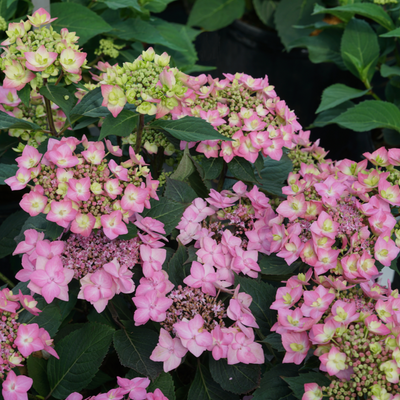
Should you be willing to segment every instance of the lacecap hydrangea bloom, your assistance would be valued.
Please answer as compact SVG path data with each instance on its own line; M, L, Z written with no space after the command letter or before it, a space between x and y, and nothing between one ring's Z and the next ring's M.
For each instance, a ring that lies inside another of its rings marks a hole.
M81 52L77 43L78 38L74 32L69 32L67 28L62 28L59 34L50 27L45 26L57 18L51 18L46 10L40 8L24 21L10 23L6 32L8 38L1 43L4 51L1 56L0 65L6 76L3 83L3 88L21 90L30 82L34 89L43 78L47 79L52 77L56 78L63 74L66 84L79 82L82 77L82 68L86 63L86 53Z
M44 238L43 233L39 233L34 229L29 229L24 232L25 240L19 243L13 254L22 254L22 269L16 274L16 278L23 282L28 282L28 288L44 297L48 304L56 298L68 302L68 283L74 278L80 280L80 291L77 297L91 303L99 314L103 311L111 299L119 293L130 294L135 291L132 268L138 265L142 266L145 276L149 276L148 271L156 267L154 262L159 261L160 269L166 257L166 250L161 248L165 245L161 240L166 239L159 233L165 233L163 224L149 217L143 218L135 214L131 220L140 230L133 239L109 239L102 231L92 232L88 237L77 234L70 234L66 241L60 240L51 241ZM161 271L157 279L165 282L165 289L171 290L173 286L168 280L168 275Z
M135 105L137 113L148 115L154 115L159 118L170 113L173 109L179 105L179 100L185 93L187 88L183 83L185 75L177 69L169 67L170 57L166 52L161 55L157 55L151 47L145 51L134 62L130 63L126 62L122 66L116 65L112 66L108 63L101 62L97 64L97 68L101 73L97 75L92 74L93 79L99 83L96 85L101 87L103 98L103 106L107 107L114 117L118 115L127 103Z
M106 140L106 146L101 142L90 142L84 137L81 141L73 137L59 139L49 139L47 152L43 155L36 149L30 146L26 146L21 156L16 159L19 168L15 176L7 179L6 183L14 190L21 190L29 184L31 191L24 195L20 203L21 208L33 216L44 213L47 219L72 232L88 237L94 229L102 228L104 233L108 238L113 239L128 232L126 225L134 212L141 212L146 208L150 208L150 198L158 199L156 192L159 182L152 179L150 171L143 159L130 148L130 159L118 165L112 158L109 162L105 157L109 153L120 156L123 151ZM80 153L74 152L80 143L85 149Z
M30 295L25 295L20 291L17 293L13 292L6 288L0 291L0 378L5 379L13 379L13 368L23 365L24 360L34 352L43 350L57 358L59 357L51 345L53 341L50 337L49 333L43 328L39 328L38 324L23 324L18 321L19 313L25 309L30 313L37 316L42 311L36 307L38 302Z
M298 173L289 173L288 184L282 190L288 197L276 209L278 216L272 227L273 239L271 246L271 251L284 258L289 265L298 259L313 267L318 275L330 271L352 283L367 281L378 275L377 262L388 267L397 256L400 250L392 238L393 234L399 235L396 221L391 212L392 208L400 205L399 172L392 167L399 165L398 149L380 149L372 154L366 154L367 159L358 163L346 159L336 162L322 162L318 164L302 164ZM373 168L367 168L368 160L375 164Z
M321 400L324 396L330 400L360 398L371 400L399 400L400 350L400 300L398 291L383 287L372 280L360 284L359 288L338 277L330 276L320 276L312 282L312 268L307 273L292 277L287 281L285 286L278 289L276 299L270 308L278 310L278 321L271 329L281 335L286 353L283 362L299 364L305 359L310 348L314 349L314 354L319 358L321 371L325 372L331 381L329 385L321 387L316 384L306 384L303 400Z
M249 161L254 163L260 153L278 161L282 156L284 147L290 149L294 147L293 136L302 129L294 113L287 107L286 103L277 96L273 86L269 84L268 77L256 79L243 73L225 74L225 79L213 78L204 74L197 77L189 76L185 81L185 85L189 88L185 93L179 106L171 111L172 118L176 119L186 116L195 116L203 119L210 123L218 132L234 141L209 140L200 142L195 149L209 158L222 157L226 162L230 162L234 156L242 157ZM194 147L197 142L191 142L188 147ZM182 149L186 145L182 143Z

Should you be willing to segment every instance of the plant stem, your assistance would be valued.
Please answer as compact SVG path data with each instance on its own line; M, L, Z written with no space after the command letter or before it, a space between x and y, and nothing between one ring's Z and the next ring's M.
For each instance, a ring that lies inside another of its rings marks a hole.
M56 87L61 80L64 75L64 71L62 71L59 77L55 83L55 85Z
M227 163L224 160L223 165L223 167L220 178L218 183L217 190L219 192L221 192L222 189L226 178L226 175L228 167Z
M104 54L103 53L101 54L94 59L94 60L87 64L87 67L92 67L94 65L103 58ZM90 8L89 6L88 8Z
M44 98L45 103L46 113L48 124L48 128L50 131L52 135L56 136L58 135L54 123L50 100L43 96ZM47 79L44 79L44 84L47 85Z
M0 275L0 279L5 283L12 288L15 287L14 283L10 280L4 275L1 272Z
M369 89L368 95L369 93L373 98L377 100L381 100L377 94L372 91L372 88L369 81L367 80L362 82L364 83L364 84L367 89Z
M138 123L135 148L135 152L137 155L140 151L141 147L142 136L144 125L144 120L145 116L144 114L140 114Z

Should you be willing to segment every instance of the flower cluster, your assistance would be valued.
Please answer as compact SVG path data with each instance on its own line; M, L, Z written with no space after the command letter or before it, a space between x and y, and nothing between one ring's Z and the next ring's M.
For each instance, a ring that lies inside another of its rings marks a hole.
M185 211L177 228L181 230L177 238L180 242L186 245L195 240L197 260L193 262L190 275L185 279L185 283L195 288L201 288L203 292L214 296L216 292L216 287L228 287L234 284L234 273L247 275L253 278L257 278L260 268L257 262L259 253L270 254L272 235L270 227L271 221L275 216L267 197L254 186L249 192L245 184L238 182L233 187L233 192L225 190L219 193L211 188L210 197L205 200L199 198L195 199Z
M142 147L146 150L148 154L157 154L160 148L162 148L164 155L170 156L175 153L175 148L173 144L169 142L167 137L160 131L157 131L148 126L145 126L142 135ZM137 136L136 132L135 132L126 137L122 138L122 143L131 145L134 147L136 143Z
M19 311L25 310L37 316L41 310L36 307L37 303L33 297L29 295L23 295L21 291L17 294L15 294L7 288L0 291L0 378L4 379L5 375L13 374L12 369L18 366L22 366L24 359L34 352L44 350L50 354L58 358L57 354L51 346L53 341L48 333L44 328L40 328L36 323L32 324L22 324L18 322Z
M244 292L239 293L240 285L234 290L227 309L221 301L217 301L217 297L205 294L199 289L188 286L172 291L167 298L171 303L162 322L159 341L150 358L151 360L163 362L164 371L167 372L177 368L188 351L198 357L205 351L210 351L215 360L226 359L229 365L240 363L251 364L262 364L264 360L264 353L261 345L255 342L254 329L259 327L250 309L252 297ZM233 322L232 326L226 327L227 321Z
M299 172L301 168L301 164L316 164L319 162L331 162L331 160L325 160L325 156L329 153L325 149L319 146L320 140L319 138L316 142L310 142L310 131L304 131L300 130L299 134L293 136L293 141L295 146L290 149L287 154L293 165L292 171L295 173Z
M234 156L242 157L251 162L255 162L260 152L265 156L269 156L273 159L279 160L285 147L290 149L294 146L293 139L301 128L294 113L290 111L285 102L277 96L273 86L269 84L268 77L257 79L242 73L234 74L224 74L226 79L213 78L204 74L197 77L188 77L184 84L189 87L179 107L171 111L173 119L189 116L199 117L210 123L218 132L235 141L227 141L209 140L201 142L196 148L198 152L203 153L208 158L222 157L226 162L230 162ZM190 142L189 147L195 146L196 142Z
M5 88L20 90L29 82L34 89L42 79L55 78L62 73L67 84L79 82L82 77L81 67L86 64L86 53L81 52L77 43L78 38L74 32L69 32L67 28L63 28L59 34L50 27L45 26L57 18L51 18L47 11L41 8L28 17L27 21L23 21L10 23L6 32L8 39L2 42L3 50L0 66L6 76L3 84ZM32 26L37 29L31 29Z
M97 69L101 72L99 76L92 75L94 80L98 81L98 86L101 86L103 98L103 106L106 106L115 118L121 112L127 102L136 106L136 111L141 114L154 115L158 118L162 117L168 114L179 105L179 101L185 93L187 89L183 82L185 75L175 68L169 68L170 57L165 52L160 56L155 53L152 47L145 51L132 63L125 62L122 67L117 65L112 66L108 63L98 62Z
M141 230L136 237L126 240L118 239L110 240L101 231L93 232L87 237L75 234L70 235L65 242L60 240L54 241L44 240L44 234L30 228L24 232L25 240L19 243L13 254L23 254L22 261L22 269L16 274L16 278L24 282L29 281L28 287L34 292L42 295L49 304L56 298L68 301L68 283L74 278L80 280L81 288L78 298L83 299L91 303L99 313L103 311L111 299L117 294L122 293L129 294L134 292L135 285L132 279L133 275L132 268L139 263L143 265L144 274L150 278L145 283L142 278L137 295L145 294L149 290L148 285L156 279L161 280L148 271L154 271L156 259L160 261L160 266L165 261L166 250L160 248L165 244L158 240L165 238L154 230L164 233L163 224L149 217L143 218L137 215L137 220L133 223ZM167 292L171 290L174 285L167 281L168 274L160 273L165 280ZM163 259L157 257L163 255Z
M145 278L140 279L140 284L136 290L136 295L133 299L136 305L135 298L139 302L143 296L148 300L151 292L162 297L161 288L163 282L169 291L172 285L168 280L168 276L165 272L161 278L158 273L166 257L166 250L161 248L165 245L161 240L166 239L159 233L165 233L162 223L149 217L143 218L137 215L137 219L134 223L141 231L136 238L129 240L100 241L99 245L90 244L90 256L96 258L83 265L84 270L88 270L92 266L92 272L88 272L80 279L81 289L78 298L88 300L100 314L115 295L121 293L130 294L135 291L135 285L132 279L133 274L131 270L137 263L141 264ZM150 307L135 312L135 319L142 321L137 315L145 319L144 323L151 319L156 321L159 309ZM80 271L79 251L74 254L67 254L66 259L73 260L74 267ZM82 247L77 237L78 249Z
M85 276L89 273L93 273L104 265L111 262L116 259L122 268L132 268L139 260L139 247L141 242L138 236L127 240L117 239L111 240L99 231L95 233L93 232L87 237L76 234L71 234L65 242L64 250L61 256L64 266L73 270L75 279L79 279Z
M152 392L147 392L147 389L150 384L150 380L147 378L136 378L132 379L117 377L118 387L110 390L106 393L99 393L98 395L90 397L84 400L100 400L115 399L119 400L123 399L140 400L168 400L159 388ZM32 379L23 375L16 376L16 374L12 371L11 371L2 385L2 393L4 400L28 400L28 391L31 387L33 383ZM76 392L72 392L65 400L83 400L83 396Z
M126 225L135 212L142 212L145 208L150 208L150 198L158 199L156 192L159 182L152 179L151 174L143 159L130 148L130 159L118 165L112 158L109 162L106 158L105 145L101 142L90 142L84 137L82 141L72 137L59 140L49 139L47 152L42 156L34 147L26 146L21 157L16 158L19 168L15 176L7 179L6 183L14 190L24 189L33 178L34 185L29 193L25 194L20 203L21 208L33 216L45 212L47 220L54 222L63 227L83 236L89 236L93 229L103 228L104 233L108 238L113 239L128 232ZM106 140L107 150L114 155L121 156L123 151ZM76 148L80 143L86 149L80 153L75 153Z
M376 261L388 267L400 251L391 237L395 229L396 221L391 212L391 207L400 205L400 190L398 185L390 183L398 179L398 172L392 167L400 164L398 150L393 148L388 152L383 148L372 154L364 154L369 159L356 163L346 159L335 163L302 164L298 173L290 173L288 181L289 185L283 188L283 193L289 196L280 204L276 211L279 216L272 227L273 239L271 246L271 251L284 258L289 265L300 257L302 261L314 268L318 276L330 270L341 276L349 282L360 282L369 280L379 273L375 265ZM368 160L376 164L375 168L367 169Z
M44 240L44 233L39 232L34 229L29 229L24 232L25 240L19 243L13 254L23 254L22 261L22 269L16 273L16 279L25 282L29 281L28 288L33 292L42 295L48 304L56 298L67 302L69 298L68 291L68 283L74 278L74 271L63 266L61 256L64 250L64 241L54 241Z
M17 93L17 89L7 89L0 86L0 110L14 117L36 124L43 129L46 129L47 125L47 121L44 100L42 96L32 89L31 94L29 107L22 103ZM19 138L23 141L14 150L18 152L22 152L26 144L36 148L45 140L47 136L42 131L38 130L35 131L15 128L8 131L9 136ZM66 117L63 111L55 104L51 102L51 109L56 130L61 130L65 124Z
M322 388L315 384L306 385L304 400L314 399L318 400L325 396L331 400L337 399L364 398L371 400L389 400L398 399L400 366L400 299L397 291L387 289L372 281L360 284L360 288L348 286L346 281L332 277L321 277L314 286L310 281L312 270L307 273L292 277L286 282L286 286L278 289L276 299L271 308L278 310L278 321L272 329L282 335L282 342L286 352L283 362L299 364L304 360L310 348L314 348L314 355L318 356L320 361L320 370L326 372L331 380L331 384Z

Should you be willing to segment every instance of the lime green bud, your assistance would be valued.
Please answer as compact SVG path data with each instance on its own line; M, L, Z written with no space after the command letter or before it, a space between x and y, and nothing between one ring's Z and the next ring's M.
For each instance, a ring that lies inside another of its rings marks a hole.
M151 47L145 51L142 52L142 58L144 61L148 61L150 62L154 60L155 56L155 52L153 48Z
M5 31L7 28L7 23L5 19L4 18L0 16L0 31Z
M139 106L137 107L136 111L141 114L154 115L156 114L157 110L157 108L155 104L154 103L144 102Z
M126 92L126 94L127 102L131 104L135 104L136 102L136 91L133 89L128 89Z

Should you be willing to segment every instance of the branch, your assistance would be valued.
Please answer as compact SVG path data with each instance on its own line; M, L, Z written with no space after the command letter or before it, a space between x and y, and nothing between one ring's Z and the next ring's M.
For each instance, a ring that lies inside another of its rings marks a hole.
M46 115L48 123L48 127L52 135L57 136L58 134L54 123L50 100L43 96L44 98L46 111ZM45 79L43 80L46 86L47 86L47 79Z

